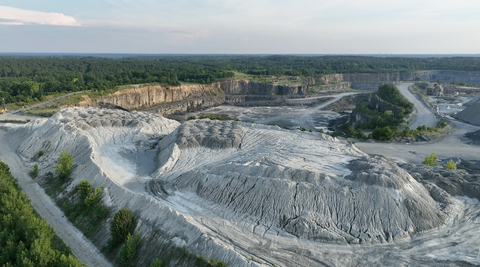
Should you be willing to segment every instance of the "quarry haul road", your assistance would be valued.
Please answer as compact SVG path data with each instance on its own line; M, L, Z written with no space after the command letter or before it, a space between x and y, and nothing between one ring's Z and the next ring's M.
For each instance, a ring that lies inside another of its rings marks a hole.
M455 158L474 160L480 160L480 151L479 146L468 144L462 141L464 133L480 130L480 126L471 125L454 119L445 119L453 125L453 130L441 139L429 142L404 143L388 142L358 142L354 145L365 153L372 154L379 154L401 162L410 162L418 164L423 160L426 155L430 155L434 151L440 160ZM410 128L413 129L421 125L432 126L436 126L438 120L431 109L423 101L419 96L412 93L409 88L413 83L405 83L397 85L400 91L410 102L414 103L414 107L417 113L416 119L411 121Z
M428 126L426 127L432 126L436 126L438 121L435 115L432 111L420 97L418 94L413 94L409 88L414 84L412 83L401 83L397 87L402 95L409 101L414 104L415 115L414 119L410 121L410 129L415 129L423 125Z
M70 223L63 213L37 183L28 176L28 170L24 165L22 161L15 151L16 147L18 143L8 140L6 131L0 128L0 159L8 165L13 176L17 179L18 183L22 190L29 198L33 207L36 211L53 229L58 236L70 247L73 254L83 263L89 266L112 266L111 264L89 240L76 228Z

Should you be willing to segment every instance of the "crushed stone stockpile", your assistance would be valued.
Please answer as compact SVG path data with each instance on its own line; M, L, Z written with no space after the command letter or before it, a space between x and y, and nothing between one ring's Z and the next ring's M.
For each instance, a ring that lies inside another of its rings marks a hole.
M352 146L337 142L325 135L285 131L274 127L247 124L232 121L224 122L205 120L187 121L170 135L159 143L160 149L159 158L160 166L156 179L150 182L158 195L171 202L176 192L190 192L219 205L218 215L230 220L248 217L252 224L264 231L284 232L303 239L341 243L385 242L434 228L443 224L445 217L427 191L405 171L384 158L367 156Z
M471 124L478 125L480 126L480 101L477 101L477 102L471 105L470 105L465 109L458 113L454 115L454 117L463 121L467 122Z
M302 266L367 264L376 261L382 266L401 261L407 265L424 256L424 250L412 249L397 257L387 252L398 242L422 232L440 229L448 222L455 210L456 201L447 194L432 199L432 185L427 189L404 170L389 160L380 156L370 156L360 151L352 145L323 134L284 130L278 127L230 121L192 120L182 124L153 114L91 108L69 108L60 111L45 122L28 124L22 131L18 151L28 164L38 161L42 174L51 170L63 149L73 154L76 166L72 175L74 179L66 191L73 190L81 179L88 179L96 186L105 186L104 202L115 209L125 206L131 208L142 222L139 228L143 236L151 236L154 227L166 233L174 245L185 246L191 251L226 262L230 266ZM37 158L39 149L44 150L44 155ZM432 250L439 248L434 241ZM362 244L353 247L347 244ZM378 259L381 254L389 255Z

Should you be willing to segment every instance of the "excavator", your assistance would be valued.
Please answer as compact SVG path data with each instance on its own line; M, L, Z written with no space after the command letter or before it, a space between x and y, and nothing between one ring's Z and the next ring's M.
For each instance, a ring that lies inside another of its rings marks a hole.
M6 106L5 105L5 101L3 97L2 100L2 108L0 108L0 114L2 114L6 112L7 112Z

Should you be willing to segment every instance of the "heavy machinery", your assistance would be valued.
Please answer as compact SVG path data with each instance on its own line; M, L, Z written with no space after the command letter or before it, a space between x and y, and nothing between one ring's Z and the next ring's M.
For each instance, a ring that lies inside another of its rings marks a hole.
M2 108L0 110L0 114L2 114L6 112L7 112L6 106L5 105L5 101L3 97L2 100Z

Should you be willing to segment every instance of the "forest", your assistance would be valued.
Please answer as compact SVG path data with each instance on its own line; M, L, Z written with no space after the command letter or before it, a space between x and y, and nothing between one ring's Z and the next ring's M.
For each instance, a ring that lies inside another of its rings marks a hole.
M31 205L27 196L19 189L6 164L0 161L0 266L29 266L33 267L42 266L84 266L80 261L68 253L62 252L56 248L53 241L54 235L53 229L42 219L38 216ZM65 245L63 245L60 249L65 250Z
M234 77L236 72L257 75L262 75L318 77L326 74L345 73L374 73L397 72L410 72L422 70L447 70L480 71L480 58L470 57L428 58L377 57L361 56L245 56L240 55L194 56L157 56L122 58L113 58L70 56L0 56L0 98L5 98L7 103L20 102L28 102L35 99L42 100L44 96L60 92L71 92L87 90L103 90L126 84L157 83L173 86L178 85L182 82L189 82L207 84L224 79Z

